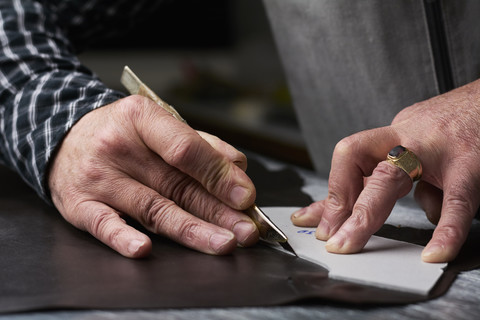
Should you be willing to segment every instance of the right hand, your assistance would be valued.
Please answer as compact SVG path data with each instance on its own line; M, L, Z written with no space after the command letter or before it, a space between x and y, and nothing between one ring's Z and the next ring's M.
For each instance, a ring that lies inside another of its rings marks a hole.
M258 241L258 231L252 220L241 211L253 204L255 199L255 188L246 174L246 157L234 148L216 137L195 131L187 125L177 120L151 100L140 96L130 96L88 113L74 125L63 141L51 164L48 180L53 202L64 218L79 229L87 231L104 243L126 257L144 257L151 251L151 241L145 234L128 225L121 216L127 215L138 221L150 231L170 238L188 247L210 254L225 254L231 252L237 245L248 246Z
M457 256L469 233L473 219L480 204L480 167L477 161L480 149L480 79L443 94L415 104L402 110L393 120L392 125L363 131L345 138L337 144L332 157L332 165L329 178L329 189L327 198L295 213L292 218L295 224L301 226L317 226L316 238L327 241L325 247L328 252L349 254L361 251L372 235L381 228L392 210L397 200L407 194L413 187L412 179L401 169L385 161L387 153L397 145L407 146L417 156L423 167L423 174L415 189L415 198L426 212L429 220L437 225L431 239L421 254L423 261L432 263L449 262Z

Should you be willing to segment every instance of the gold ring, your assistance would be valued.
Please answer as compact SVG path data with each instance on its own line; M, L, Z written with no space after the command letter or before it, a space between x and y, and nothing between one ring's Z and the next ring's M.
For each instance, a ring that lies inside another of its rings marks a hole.
M416 155L411 151L404 147L400 145L395 147L388 153L386 161L391 164L398 167L407 173L412 180L414 182L420 179L422 175L422 166Z

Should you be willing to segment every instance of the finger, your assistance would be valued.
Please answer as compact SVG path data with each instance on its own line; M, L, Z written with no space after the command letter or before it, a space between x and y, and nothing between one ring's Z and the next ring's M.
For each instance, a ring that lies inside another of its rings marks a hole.
M217 137L208 133L200 131L196 132L205 140L216 150L225 156L236 165L244 171L246 171L247 167L247 159L245 155L229 144L225 142Z
M415 188L414 196L416 201L420 206L424 210L428 220L434 224L438 224L442 208L443 195L443 191L428 183L424 181L419 181Z
M467 237L474 216L479 204L479 200L476 196L479 190L468 184L468 178L461 181L447 185L444 190L444 198L442 206L442 212L437 226L430 241L422 252L422 259L426 262L447 262L452 260L456 257Z
M320 222L316 231L316 238L323 240L327 240L335 233L351 214L354 205L363 187L365 176L369 176L380 161L384 160L389 150L398 143L397 138L388 127L362 132L349 137L339 142L336 147L332 159L332 165L329 178L329 191L325 205L325 209Z
M256 243L259 238L259 232L254 222L244 213L233 209L223 203L209 193L196 181L187 177L176 183L168 184L167 188L163 188L161 193L166 197L175 201L180 207L205 221L209 222L233 232L238 243L243 246L250 246Z
M175 119L169 114L157 106L153 105L139 115L138 108L132 108L134 113L131 118L141 139L148 147L159 155L169 164L197 180L211 193L230 206L236 209L243 210L253 204L255 197L255 189L252 182L244 172L226 157L216 150L195 131L185 124ZM141 99L145 105L149 103ZM165 128L169 128L169 132L165 132Z
M325 201L319 201L313 203L307 207L301 209L293 213L291 217L291 220L294 225L301 227L314 227L318 226L322 216L325 206Z
M113 207L120 211L124 212L139 222L149 230L157 234L163 235L183 245L199 251L211 254L225 254L230 252L236 247L237 241L234 232L242 236L245 246L258 239L258 232L255 226L248 217L225 206L229 210L221 214L213 214L207 217L203 216L202 219L193 215L181 208L173 201L161 195L152 189L130 178L115 178L110 187L116 192L107 192L99 195ZM206 209L210 208L209 200L214 200L218 205L219 201L210 195L211 199L202 199ZM193 199L196 195L187 189L184 197ZM241 229L245 225L241 223L249 224L251 228L248 233ZM203 220L211 219L220 226L208 222Z
M184 178L180 183L171 184L168 189L162 192L167 198L172 199L183 209L208 222L229 230L233 232L238 243L243 246L250 246L256 243L259 238L259 232L254 222L244 213L233 209L223 203L206 191L198 182L188 178Z
M99 202L93 201L86 201L77 206L75 211L70 214L64 215L70 223L80 229L88 232L105 244L126 257L133 258L138 258L147 256L151 251L151 240L145 235L127 224L119 215L115 210Z
M179 207L204 220L232 231L241 246L250 246L258 241L258 230L254 222L242 212L232 209L213 196L197 181L167 164L155 154L151 153L149 157L144 155L140 156L132 155L132 161L126 162L123 168L126 174L109 181L107 189L103 183L96 188L96 193L107 203L124 212L131 213L135 216L141 215L135 203L138 199L131 197L131 194L145 193L147 197L156 197L161 194L164 198L173 200ZM140 168L135 164L142 163L145 165ZM111 190L119 190L112 194ZM133 206L126 202L131 201Z
M352 214L334 235L327 241L326 246L327 251L338 253L352 253L360 251L365 245L372 234L376 232L383 224L392 210L394 205L398 199L406 195L412 187L412 182L409 176L401 169L384 161L375 168L364 189L359 196L354 206Z

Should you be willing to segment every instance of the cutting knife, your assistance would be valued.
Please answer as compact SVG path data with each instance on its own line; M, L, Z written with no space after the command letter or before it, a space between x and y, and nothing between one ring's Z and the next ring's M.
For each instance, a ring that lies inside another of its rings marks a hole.
M278 243L286 250L294 254L295 254L294 250L289 244L286 236L268 217L256 204L254 204L244 211L254 222L259 231L260 238L267 242L274 243ZM174 117L180 121L186 123L186 122L175 109L175 108L168 104L159 97L146 85L138 77L128 66L125 66L121 76L121 82L129 92L131 94L141 95L149 98L166 110Z

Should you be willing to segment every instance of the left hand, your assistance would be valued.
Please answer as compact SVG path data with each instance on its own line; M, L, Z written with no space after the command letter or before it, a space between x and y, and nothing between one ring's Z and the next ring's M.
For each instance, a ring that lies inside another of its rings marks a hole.
M480 79L460 88L414 105L403 110L397 115L390 126L364 131L348 137L339 142L334 151L329 179L329 192L327 198L300 210L292 215L292 221L298 226L317 226L316 237L322 240L327 240L326 250L336 253L352 253L360 251L371 237L384 223L397 200L407 194L413 186L412 180L403 170L385 161L387 153L396 145L402 145L415 153L423 166L423 175L416 188L415 197L425 211L430 221L438 224L431 239L422 254L422 259L427 262L443 262L450 261L456 257L467 236L474 216L480 204L480 166L478 162L480 150Z

